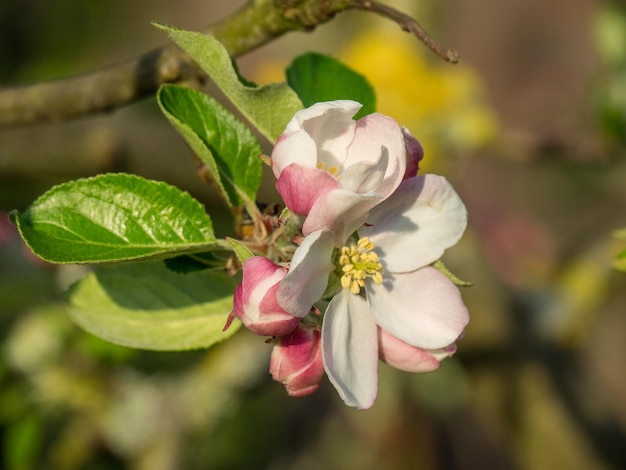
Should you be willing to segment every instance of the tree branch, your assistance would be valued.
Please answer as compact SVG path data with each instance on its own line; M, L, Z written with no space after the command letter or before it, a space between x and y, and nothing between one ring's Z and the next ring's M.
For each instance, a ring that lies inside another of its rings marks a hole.
M0 127L58 121L66 121L77 117L111 111L154 94L162 83L201 83L206 76L184 52L172 44L145 54L127 62L82 75L38 83L0 88ZM432 39L414 19L390 7L366 0L252 0L236 13L206 30L222 42L232 56L236 57L252 50L290 31L309 30L332 19L337 12L354 9L370 11L396 22L405 30L414 34L440 56L451 62L456 62L458 55L444 48Z

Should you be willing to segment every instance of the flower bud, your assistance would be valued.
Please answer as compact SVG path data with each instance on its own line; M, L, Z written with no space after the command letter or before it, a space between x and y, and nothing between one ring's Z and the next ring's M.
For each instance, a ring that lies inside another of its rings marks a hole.
M239 318L247 328L260 335L269 336L281 336L291 332L300 320L281 308L276 299L276 293L279 283L287 273L287 269L277 265L267 258L260 256L255 256L246 260L243 267L243 278L236 290L234 296L234 306L226 326L226 329L234 317Z
M308 327L301 324L289 334L279 338L272 351L270 363L270 372L274 380L281 382L285 387L289 395L298 397L308 395L316 391L324 373L324 368L321 351L321 333L319 327Z
M456 352L456 344L452 344L444 348L434 350L424 349L412 346L395 337L380 327L378 329L379 355L380 359L392 367L401 370L409 372L428 372L437 369L440 365L441 360L452 355Z

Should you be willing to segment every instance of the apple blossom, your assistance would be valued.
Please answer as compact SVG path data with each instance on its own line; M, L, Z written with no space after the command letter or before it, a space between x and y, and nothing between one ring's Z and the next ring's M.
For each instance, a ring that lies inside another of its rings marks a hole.
M416 140L402 130L393 119L378 113L370 114L356 121L352 119L361 107L359 103L347 100L317 103L296 113L277 142L271 155L272 169L277 179L276 186L286 205L292 212L306 217L302 230L305 236L320 229L329 229L340 243L364 222L370 209L393 193L405 176L408 158L414 163ZM411 140L409 150L405 144L405 138Z
M363 409L372 406L377 394L377 364L379 357L392 365L405 370L424 371L436 368L440 360L454 353L454 344L468 323L468 312L454 283L430 264L439 259L445 250L459 240L466 226L466 210L461 200L446 179L433 174L405 179L390 197L370 210L366 223L357 230L359 239L350 238L334 257L332 247L304 243L296 250L298 271L319 264L321 258L335 259L341 288L331 299L324 316L322 328L322 348L325 369L331 381L346 404ZM288 273L282 280L276 293L277 302L283 306L291 303L296 292L311 298L308 285ZM309 236L325 237L323 230ZM318 276L329 276L328 271Z
M290 333L279 338L273 348L270 361L270 372L274 380L281 382L285 387L290 396L303 396L308 395L316 391L323 376L324 372L321 350L321 334L319 326L308 326L300 324Z
M459 240L466 227L467 215L462 201L445 178L434 175L416 176L424 153L420 143L404 128L388 117L375 113L356 120L352 119L362 105L352 101L341 100L316 104L295 114L274 148L271 158L272 169L277 179L276 187L290 211L303 219L301 231L304 238L291 239L299 244L286 268L263 257L252 257L245 262L243 281L236 291L233 313L256 333L276 336L270 368L273 378L283 383L290 395L300 396L315 392L324 370L346 405L363 409L371 407L378 393L378 360L404 371L424 372L436 369L442 360L456 352L456 343L468 322L469 316L457 286L443 273L431 265ZM304 319L308 313L323 312L321 329Z

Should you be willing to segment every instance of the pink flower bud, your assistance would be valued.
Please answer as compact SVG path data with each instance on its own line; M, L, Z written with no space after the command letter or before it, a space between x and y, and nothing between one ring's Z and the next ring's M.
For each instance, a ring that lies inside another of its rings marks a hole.
M434 350L424 349L412 346L395 337L380 327L378 330L379 352L380 359L392 367L401 370L409 372L428 372L437 369L440 365L441 360L454 354L457 348L454 343L444 348Z
M274 380L281 382L285 387L289 395L298 397L308 395L316 391L324 373L324 368L321 351L321 333L319 328L300 325L289 334L279 338L272 351L270 363L270 372Z
M300 320L281 308L276 299L276 293L279 283L287 273L287 269L277 265L267 258L260 256L255 256L246 260L243 267L243 278L236 290L234 296L234 305L225 329L227 328L234 317L239 318L247 328L260 335L269 336L280 336L290 333L297 325Z

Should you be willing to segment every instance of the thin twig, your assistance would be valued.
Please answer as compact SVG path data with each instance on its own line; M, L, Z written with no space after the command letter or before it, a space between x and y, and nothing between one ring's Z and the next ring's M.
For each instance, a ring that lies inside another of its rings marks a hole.
M456 51L446 48L431 37L415 19L406 14L391 7L367 0L352 0L350 3L350 8L368 11L378 14L391 20L398 24L403 30L413 34L425 44L429 48L439 56L445 60L454 64L458 62L459 56Z

